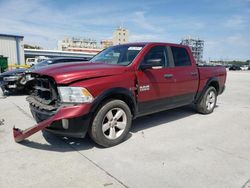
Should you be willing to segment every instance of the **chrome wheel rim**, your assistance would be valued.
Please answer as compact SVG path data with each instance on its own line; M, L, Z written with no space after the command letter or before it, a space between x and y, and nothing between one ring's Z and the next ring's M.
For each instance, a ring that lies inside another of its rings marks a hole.
M102 122L102 131L105 137L112 140L116 139L121 136L125 129L127 124L127 118L126 114L124 110L120 108L114 108L110 110L109 110L104 117L103 121Z
M214 91L210 91L207 96L206 101L206 107L208 111L209 109L209 111L213 109L215 104L216 96Z

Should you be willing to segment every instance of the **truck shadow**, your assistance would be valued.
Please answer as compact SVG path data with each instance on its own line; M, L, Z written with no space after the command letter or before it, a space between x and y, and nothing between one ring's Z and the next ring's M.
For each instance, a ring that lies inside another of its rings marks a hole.
M43 131L43 136L47 143L43 144L26 140L20 143L21 144L33 148L43 150L61 152L70 152L75 151L88 150L92 148L106 149L96 144L87 136L84 139L80 138L73 138L60 136L56 135ZM197 114L192 105L182 107L178 108L157 113L141 117L133 121L132 127L126 139L127 140L132 137L132 133L136 133L162 124L166 124L192 115Z
M178 120L192 115L197 114L193 106L194 105L188 105L186 106L180 107L178 108L160 112L145 116L138 118L137 119L133 121L133 125L131 129L131 132L134 133L147 129L152 128L161 124L163 124Z
M48 132L43 131L43 136L47 143L40 143L28 140L28 139L21 142L19 143L21 144L28 147L36 149L49 151L60 152L71 152L75 150L86 150L90 149L94 147L100 147L96 145L95 144L91 139L87 137L83 139L81 138L72 138L59 136ZM77 148L80 147L80 149Z

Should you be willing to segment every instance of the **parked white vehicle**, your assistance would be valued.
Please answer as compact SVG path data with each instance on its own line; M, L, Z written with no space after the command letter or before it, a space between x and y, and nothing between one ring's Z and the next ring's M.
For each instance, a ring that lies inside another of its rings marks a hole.
M244 70L248 70L248 66L246 65L240 67L242 68L240 69Z
M27 58L26 61L26 65L32 66L44 60L48 59L48 57L42 56L37 56L39 57L31 58Z

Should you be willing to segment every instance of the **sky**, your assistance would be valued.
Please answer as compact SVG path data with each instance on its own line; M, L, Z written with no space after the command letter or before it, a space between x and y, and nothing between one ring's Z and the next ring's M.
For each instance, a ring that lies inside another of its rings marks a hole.
M204 53L204 60L250 60L250 0L201 0L197 1L191 0L157 0L153 1L141 0L95 0L70 0L0 0L0 8L1 12L0 21L0 33L23 35L25 44L37 45L47 49L57 49L57 41L69 36L89 38L95 39L99 41L103 39L111 39L113 31L119 26L122 25L129 30L129 42L145 42L150 41L157 42L163 42L180 43L182 38L189 36L205 40Z

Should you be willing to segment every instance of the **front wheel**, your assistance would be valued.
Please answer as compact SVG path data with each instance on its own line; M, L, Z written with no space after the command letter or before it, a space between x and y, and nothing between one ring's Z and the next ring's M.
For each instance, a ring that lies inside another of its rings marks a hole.
M90 136L96 143L105 147L110 147L118 144L122 142L126 137L130 129L132 121L132 117L130 108L128 106L124 101L118 100L113 100L104 104L100 107L93 120L92 125L89 130L89 134Z
M208 114L212 113L216 105L217 99L217 92L215 88L211 86L206 90L206 91L199 102L196 104L196 110L200 113L204 114Z

